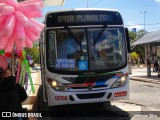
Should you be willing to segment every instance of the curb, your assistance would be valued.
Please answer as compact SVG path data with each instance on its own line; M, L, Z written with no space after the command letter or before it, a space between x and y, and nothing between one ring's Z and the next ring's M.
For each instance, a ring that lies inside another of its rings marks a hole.
M130 77L130 80L138 81L143 82L153 83L156 84L160 84L160 80L154 79L144 78L134 77Z

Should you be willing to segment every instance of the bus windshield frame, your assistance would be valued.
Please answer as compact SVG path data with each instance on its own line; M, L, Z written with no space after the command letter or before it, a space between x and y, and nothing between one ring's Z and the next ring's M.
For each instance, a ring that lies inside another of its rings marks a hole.
M46 32L46 61L48 70L55 73L64 74L76 74L93 73L110 72L122 69L127 66L127 55L126 44L124 28L122 27L114 27L116 26L109 27L105 26L103 27L85 27L71 28L67 27L58 29L47 29ZM102 51L102 47L104 47L103 49ZM68 52L66 55L66 51Z

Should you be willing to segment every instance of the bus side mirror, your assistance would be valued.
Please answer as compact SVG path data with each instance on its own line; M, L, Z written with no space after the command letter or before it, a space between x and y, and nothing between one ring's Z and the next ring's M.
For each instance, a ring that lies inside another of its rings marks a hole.
M128 54L129 53L131 53L130 41L129 36L128 28L125 28L125 34L127 45Z

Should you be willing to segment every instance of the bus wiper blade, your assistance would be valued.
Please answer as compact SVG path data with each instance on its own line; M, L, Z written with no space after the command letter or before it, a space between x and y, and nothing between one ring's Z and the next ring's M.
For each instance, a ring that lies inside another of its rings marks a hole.
M65 25L65 30L66 28L68 32L71 36L76 42L76 43L80 45L80 42L79 41L72 31L66 26Z
M104 25L100 32L99 32L97 36L94 40L94 50L95 48L96 43L100 40L99 39L105 30L107 26L108 25Z

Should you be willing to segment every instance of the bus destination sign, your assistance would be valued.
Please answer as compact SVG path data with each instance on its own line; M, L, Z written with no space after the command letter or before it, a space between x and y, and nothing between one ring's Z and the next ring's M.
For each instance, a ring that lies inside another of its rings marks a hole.
M70 23L85 22L100 22L111 21L112 19L113 18L109 15L103 14L93 14L89 15L65 15L59 16L57 17L57 21L60 23L64 22L66 23Z
M52 13L48 14L46 21L46 23L47 27L51 27L64 26L81 25L105 25L103 24L110 25L118 25L123 24L121 16L118 12L105 12L107 11L103 12L98 11L90 12L86 12L84 11L78 12L74 11L76 12L66 12L56 13Z

